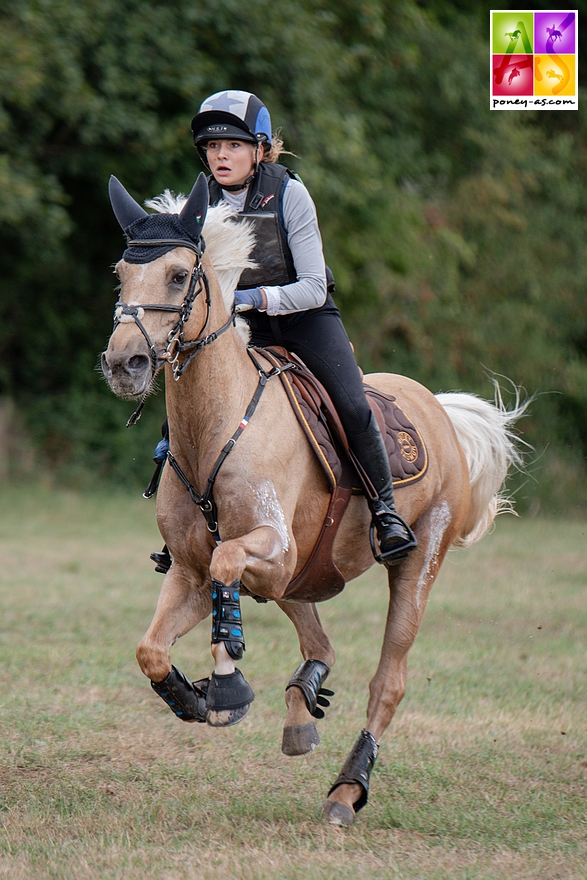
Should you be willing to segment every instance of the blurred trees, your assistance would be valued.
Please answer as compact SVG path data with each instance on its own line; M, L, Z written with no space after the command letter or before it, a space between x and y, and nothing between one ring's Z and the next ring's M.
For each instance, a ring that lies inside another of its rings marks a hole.
M108 335L114 298L110 265L119 257L123 242L106 197L107 178L114 172L139 200L164 190L188 191L200 168L189 137L189 123L203 97L221 88L240 88L260 94L297 158L290 159L317 201L327 258L337 278L337 297L363 368L403 371L436 390L460 389L490 395L485 370L503 374L539 396L523 429L539 451L549 447L524 495L580 498L587 454L586 155L583 112L490 112L488 95L489 9L479 4L376 0L248 0L126 0L4 0L0 16L0 377L4 394L16 401L49 465L85 468L105 476L146 477L163 401L151 401L139 428L123 429L129 406L111 397L94 368Z

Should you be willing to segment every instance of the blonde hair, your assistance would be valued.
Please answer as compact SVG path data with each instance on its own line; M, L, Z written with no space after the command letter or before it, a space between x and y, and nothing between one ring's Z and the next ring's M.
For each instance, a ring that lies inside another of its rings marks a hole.
M296 154L290 151L284 149L284 143L281 134L281 129L277 129L272 136L272 142L269 148L265 150L262 161L268 163L276 163L281 155L290 155L297 158Z

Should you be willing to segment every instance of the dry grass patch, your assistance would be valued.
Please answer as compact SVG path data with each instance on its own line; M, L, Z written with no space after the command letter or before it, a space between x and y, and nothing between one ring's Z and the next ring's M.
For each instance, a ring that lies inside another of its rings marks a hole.
M458 878L584 879L587 859L585 815L586 771L584 636L587 614L582 597L587 571L584 524L505 521L478 547L450 557L432 594L423 629L411 653L408 693L384 741L373 776L371 801L352 829L341 831L320 824L319 806L364 721L368 681L377 665L387 601L383 572L376 569L320 610L339 657L330 679L337 695L320 728L323 746L307 758L287 759L279 751L284 712L283 687L300 659L294 629L276 607L243 604L248 648L243 664L258 697L241 725L225 731L179 723L150 689L134 660L134 650L153 613L161 579L149 567L148 554L159 545L151 506L140 500L34 492L6 494L0 526L2 629L0 635L2 736L0 754L0 878L78 880L187 880L216 877L290 880L320 878ZM174 648L174 662L196 678L211 668L207 623Z

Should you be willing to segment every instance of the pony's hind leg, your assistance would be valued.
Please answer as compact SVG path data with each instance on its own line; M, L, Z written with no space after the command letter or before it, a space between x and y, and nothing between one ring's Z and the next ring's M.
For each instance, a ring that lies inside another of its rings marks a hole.
M331 644L322 627L315 604L276 602L290 619L296 628L304 661L298 668L290 680L286 689L286 697L287 713L283 731L282 752L290 756L307 754L318 746L320 741L315 719L324 715L318 703L325 706L330 705L323 695L331 696L332 692L321 688L335 660L335 654Z
M376 673L370 684L370 694L367 713L367 723L350 753L324 804L324 815L331 824L351 825L355 815L367 802L370 775L376 760L379 740L390 723L405 692L408 654L421 625L429 593L443 559L456 534L448 504L444 501L423 515L416 530L419 547L400 567L389 570L390 599L380 660Z

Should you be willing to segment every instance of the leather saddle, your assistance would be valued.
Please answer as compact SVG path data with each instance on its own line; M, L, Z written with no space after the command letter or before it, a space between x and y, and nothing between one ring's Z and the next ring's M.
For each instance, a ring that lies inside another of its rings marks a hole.
M353 494L364 494L368 497L374 497L374 490L367 476L352 454L343 427L326 390L298 357L279 347L254 349L274 366L293 364L288 370L279 374L292 408L325 474L331 495L329 506L313 551L301 569L289 584L283 599L295 601L324 601L341 592L345 585L344 578L332 560L332 548L341 521ZM395 402L395 398L365 384L366 396L377 420L389 455L394 487L404 486L422 479L428 468L428 457L425 445L417 429Z

